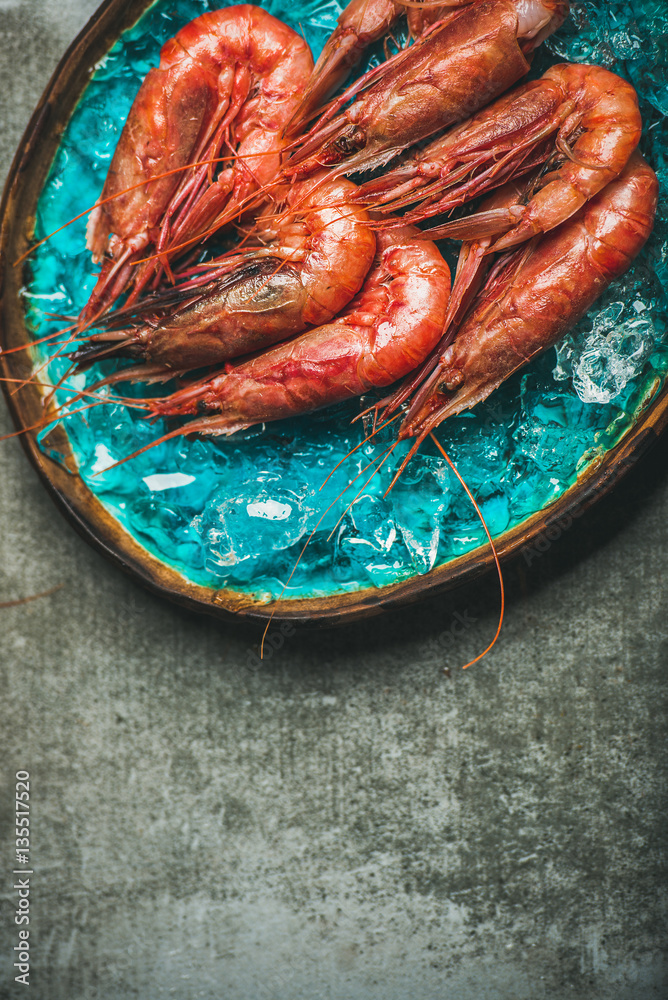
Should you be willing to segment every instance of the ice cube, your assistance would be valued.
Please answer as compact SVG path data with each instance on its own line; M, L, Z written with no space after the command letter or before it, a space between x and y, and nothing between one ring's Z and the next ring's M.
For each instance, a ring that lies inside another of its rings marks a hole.
M357 563L377 586L392 582L401 576L409 575L412 559L394 520L389 500L366 494L358 498L346 514L337 535L337 547L343 557Z
M293 482L290 489L286 488L279 477L265 474L259 478L242 482L231 496L227 488L214 494L194 524L205 547L207 565L220 574L234 570L236 578L250 578L256 569L267 570L276 560L275 554L290 548L302 539L315 510L313 500L316 492L305 483Z

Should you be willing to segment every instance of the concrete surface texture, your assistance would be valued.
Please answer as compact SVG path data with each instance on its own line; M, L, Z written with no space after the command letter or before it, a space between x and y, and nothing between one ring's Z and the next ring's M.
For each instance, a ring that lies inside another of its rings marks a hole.
M660 1000L668 995L666 968L666 587L668 496L665 441L648 456L618 491L579 521L541 557L508 569L508 614L501 640L487 660L463 673L458 667L484 648L495 630L499 591L494 579L386 617L328 633L299 630L260 668L254 667L255 632L196 617L149 595L87 547L58 514L15 440L0 449L0 602L63 585L52 597L0 610L3 893L0 997L24 996L13 978L15 892L12 888L14 774L30 770L32 810L31 997L41 1000L197 998L233 1000ZM37 98L67 44L94 9L95 0L0 0L1 169L4 173ZM443 637L458 614L466 623L455 641ZM2 407L0 433L12 429Z

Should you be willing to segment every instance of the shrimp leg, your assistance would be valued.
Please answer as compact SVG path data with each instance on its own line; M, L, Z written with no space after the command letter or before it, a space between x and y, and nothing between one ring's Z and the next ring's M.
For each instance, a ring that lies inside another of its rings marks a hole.
M401 436L417 436L420 441L446 418L476 405L490 395L503 381L539 353L556 343L585 313L606 287L627 270L652 231L658 196L658 177L638 152L634 153L622 173L564 224L530 244L512 251L491 273L459 329L453 343L431 365L433 372L411 405L401 427Z
M299 35L261 8L243 4L203 14L185 26L163 46L159 66L150 70L137 94L113 156L99 204L88 218L87 243L95 261L104 260L102 273L80 320L82 330L109 308L120 294L132 286L135 298L163 269L159 260L133 267L139 259L159 250L166 261L182 243L234 217L262 187L276 179L285 142L281 134L296 107L313 66L309 48ZM212 160L228 156L230 164L218 173ZM193 164L191 171L178 169Z
M229 435L242 428L311 411L394 382L423 361L441 335L450 288L449 268L432 242L421 239L417 230L408 227L379 235L375 260L362 290L337 319L275 347L220 374L163 398L147 401L154 415L200 414L199 418L188 422L178 433L188 434Z
M373 261L377 239L368 226L369 216L364 208L350 204L356 186L344 178L329 178L325 172L286 188L285 209L256 224L255 234L262 247L244 250L222 261L215 276L207 283L194 288L188 283L165 294L169 307L159 317L136 328L93 334L72 359L86 366L98 358L112 355L139 358L153 366L152 374L173 374L211 365L266 348L307 328L329 322L359 291ZM142 377L142 366L117 373L111 381ZM154 313L160 297L150 300L149 311ZM203 273L213 273L214 260L206 265Z

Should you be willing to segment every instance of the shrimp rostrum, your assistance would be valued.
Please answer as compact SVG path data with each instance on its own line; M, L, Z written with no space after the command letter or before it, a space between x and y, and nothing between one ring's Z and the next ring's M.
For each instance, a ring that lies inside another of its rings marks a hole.
M500 258L458 329L453 342L443 351L443 341L426 361L421 373L425 380L414 397L402 424L401 436L417 436L418 441L448 417L478 404L493 392L510 375L560 339L581 318L610 283L626 271L652 231L659 189L656 174L637 151L619 176L561 226ZM495 203L512 198L517 192L500 190L494 198Z
M260 8L245 4L206 13L186 25L163 46L159 65L148 72L134 101L111 162L99 203L90 216L86 241L95 261L104 260L102 272L80 322L87 326L131 286L135 297L161 274L163 267L183 244L235 217L258 191L276 178L286 141L281 135L296 107L313 65L309 48L297 33ZM158 253L161 257L133 267L139 260ZM213 161L225 159L221 171Z
M379 235L375 259L361 291L336 319L274 347L215 376L198 382L166 397L147 401L150 414L162 416L200 414L169 436L193 433L208 435L228 435L252 425L306 413L394 382L422 362L441 336L450 288L450 271L434 243L423 239L417 230L407 227Z
M316 123L292 155L286 171L299 175L309 174L323 165L336 165L339 172L369 170L389 162L404 149L446 127L467 118L521 78L529 70L529 58L535 47L564 21L569 4L555 0L484 0L460 8L425 31L412 47L402 50L348 89ZM359 93L353 103L340 112L350 98Z
M262 349L313 326L329 322L359 292L374 258L377 237L368 227L369 216L364 208L350 204L356 185L344 178L330 178L324 173L282 189L280 204L273 204L257 221L252 233L259 246L246 248L198 268L199 277L149 299L141 311L150 315L143 324L93 334L72 358L82 366L109 355L139 358L147 364L117 373L111 380L167 376L222 362Z

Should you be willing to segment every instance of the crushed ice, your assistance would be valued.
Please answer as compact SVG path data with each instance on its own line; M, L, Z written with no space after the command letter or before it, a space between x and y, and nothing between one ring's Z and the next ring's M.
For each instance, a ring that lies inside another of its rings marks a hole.
M164 421L146 422L140 412L115 404L98 406L63 420L84 481L119 521L152 552L193 581L214 587L226 584L270 598L278 596L307 537L314 535L287 590L289 597L331 593L390 583L432 569L484 542L484 534L473 509L441 455L428 442L389 495L384 495L394 472L390 462L370 481L371 471L393 439L391 427L346 458L365 436L360 422L350 422L365 404L355 400L301 419L273 424L227 440L175 438L119 466L117 462L168 430ZM655 232L630 273L614 285L553 356L552 350L501 387L485 404L442 425L438 436L477 498L492 533L500 533L561 496L591 452L611 445L632 423L647 380L667 371L666 327L668 276L668 129L667 16L659 2L576 2L570 19L537 55L531 74L538 77L550 62L565 60L600 63L629 78L642 94L643 150L660 175L662 194ZM37 234L46 235L97 199L120 130L140 81L157 59L160 45L185 22L221 2L212 0L158 0L101 61L65 133L37 209ZM37 338L58 328L47 311L77 314L96 280L85 245L85 220L78 221L35 253L26 284L26 306ZM316 55L341 10L337 2L310 0L294 9L284 0L270 0L267 9L306 34ZM51 382L66 375L68 360L59 356L48 365ZM114 368L109 362L88 372L87 386ZM123 390L141 396L146 387ZM395 451L396 467L406 452Z
M553 373L556 380L561 381L570 378L579 397L584 403L608 403L617 398L630 382L641 374L657 342L657 331L645 305L640 299L630 303L619 301L611 303L595 315L588 331L566 337L556 349L557 361Z

